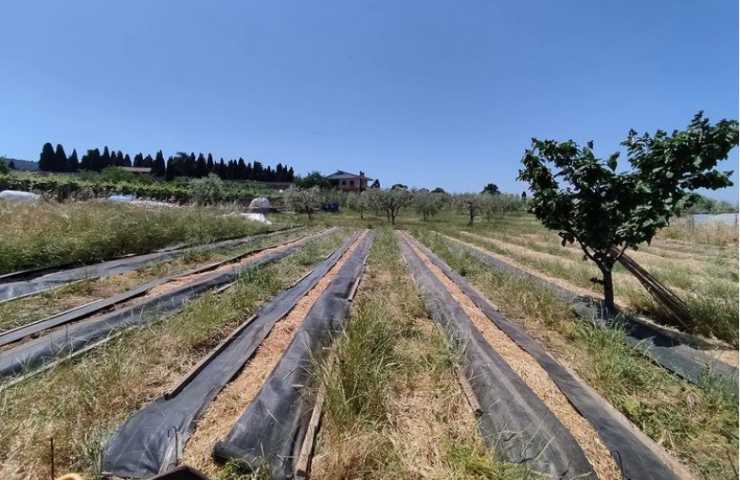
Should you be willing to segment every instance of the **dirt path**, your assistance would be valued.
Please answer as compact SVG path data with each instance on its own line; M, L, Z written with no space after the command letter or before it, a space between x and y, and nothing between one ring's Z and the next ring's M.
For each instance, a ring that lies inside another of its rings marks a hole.
M213 461L211 453L215 443L226 436L233 425L257 394L266 378L277 364L308 312L364 238L359 236L332 268L296 305L287 316L277 322L253 357L235 379L225 387L209 406L199 421L193 434L185 447L182 461L209 475L216 475L221 468Z
M489 343L504 359L526 384L545 404L548 408L572 434L583 450L600 479L605 480L618 480L622 478L620 470L610 453L588 421L579 414L550 378L546 371L526 352L517 346L505 333L498 329L472 301L439 268L432 264L428 257L415 245L414 241L404 234L412 249L462 307L475 326Z

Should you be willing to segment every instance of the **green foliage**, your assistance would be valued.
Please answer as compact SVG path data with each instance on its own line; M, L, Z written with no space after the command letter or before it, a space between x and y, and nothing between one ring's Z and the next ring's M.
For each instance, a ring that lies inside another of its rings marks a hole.
M465 193L467 194L460 194L453 197L453 202L456 207L467 214L469 219L468 225L473 225L475 217L479 215L483 209L486 201L486 196L477 194Z
M486 185L481 193L484 194L496 195L500 194L500 192L498 186L492 183L490 183Z
M425 221L436 214L445 207L448 202L449 196L443 193L433 193L424 189L413 192L413 202L416 212L423 217L421 218Z
M219 199L223 197L224 187L224 183L216 174L209 174L206 178L191 180L192 197L195 202L201 205L209 205L218 203Z
M346 197L346 207L360 214L360 218L363 219L365 210L367 210L369 204L368 195L370 194L366 191L360 193L354 192L350 192Z
M285 193L285 200L287 205L293 210L298 213L305 213L310 221L313 215L321 206L321 197L319 187L313 187L309 189L298 189L294 188L289 190Z
M294 182L295 186L301 189L305 190L317 187L321 189L329 189L332 187L331 182L317 171L312 171L307 175L303 177L297 177Z
M10 168L4 157L0 157L0 174L8 174L10 170Z
M149 182L136 175L131 181L106 180L102 175L92 172L84 172L78 175L51 175L43 176L31 173L0 174L0 189L9 189L42 193L57 200L76 199L81 200L104 197L114 194L134 195L138 198L152 199L177 203L186 203L194 200L192 185L189 180L166 182ZM239 182L223 182L223 186L217 199L218 202L234 202L247 203L256 196L265 192L265 188ZM112 167L112 178L118 178L120 169Z
M667 226L682 200L687 199L689 191L699 188L717 189L731 185L729 173L716 170L717 162L726 158L738 140L738 121L723 120L713 126L699 112L685 131L674 131L670 136L660 129L653 135L639 135L632 129L623 144L627 149L632 171L617 173L618 152L603 160L595 156L592 142L581 148L572 140L564 142L533 139L531 148L525 151L518 179L528 182L534 194L530 209L548 228L558 231L563 243L578 242L586 257L594 261L602 272L605 295L606 307L613 308L613 287L611 281L611 270L626 248L636 248L638 244L651 241L659 229Z
M367 191L369 206L377 211L385 214L388 221L395 226L396 219L401 209L411 204L414 196L407 190L398 188L385 190L373 189Z
M118 183L124 182L150 184L154 182L149 175L142 175L126 170L121 167L111 166L103 169L97 176L97 181L103 182ZM89 175L97 175L91 172ZM91 179L96 177L87 177Z

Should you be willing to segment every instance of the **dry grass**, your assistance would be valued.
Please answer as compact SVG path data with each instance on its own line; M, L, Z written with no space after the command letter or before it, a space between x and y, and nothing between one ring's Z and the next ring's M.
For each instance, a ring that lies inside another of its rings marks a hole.
M474 325L493 348L517 374L532 391L544 402L547 407L573 436L582 449L600 479L606 480L611 479L617 480L622 478L621 471L608 450L590 423L578 413L551 379L547 373L532 356L522 349L493 323L439 268L432 264L426 255L411 243L411 247L464 310Z
M76 471L84 473L88 479L99 476L100 451L109 435L127 416L163 392L264 301L305 273L306 267L297 263L297 256L291 256L267 268L245 272L236 286L220 294L208 293L189 303L181 313L146 327L134 329L104 346L0 394L0 475L6 478L42 479L48 477L49 438L54 437L57 472ZM339 244L343 234L338 233L317 241L320 246L315 261Z
M224 438L241 414L256 396L265 380L277 364L309 311L360 243L358 238L338 262L329 271L296 305L286 317L278 321L252 358L239 374L214 400L208 407L184 450L183 461L209 475L217 474L223 468L213 461L211 453L216 441Z
M493 453L485 448L478 433L474 417L456 381L453 368L456 357L434 324L426 315L409 277L400 261L398 249L391 231L380 230L370 256L367 272L355 303L347 333L337 346L337 360L326 378L327 394L321 431L313 466L313 479L354 478L385 479L408 478L448 479L479 478L517 479L534 478L525 468L497 462Z
M145 253L176 243L206 243L220 238L240 236L266 231L273 228L257 222L250 222L235 216L224 216L220 210L206 208L186 207L167 209L144 209L134 206L95 201L83 202L23 204L0 202L0 224L3 228L0 232L0 273L35 267L72 263L91 263L130 253Z
M579 375L644 432L686 464L698 478L715 479L736 479L736 463L738 418L737 397L721 386L709 383L700 388L682 381L655 365L624 343L624 332L617 329L598 329L576 320L568 305L546 290L530 282L487 268L472 257L452 251L437 236L418 230L415 235L431 248L499 307L507 318L523 325L531 335L539 340L562 363L575 369Z

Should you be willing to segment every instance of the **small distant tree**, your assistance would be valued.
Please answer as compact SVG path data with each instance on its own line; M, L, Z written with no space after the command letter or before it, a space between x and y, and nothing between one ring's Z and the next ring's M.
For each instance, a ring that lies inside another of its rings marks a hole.
M394 184L391 188L391 190L397 190L399 189L404 190L408 190L408 186L404 184L396 183L398 184Z
M605 308L614 311L614 294L612 268L628 248L636 249L639 244L651 241L659 229L668 225L671 217L678 212L682 199L690 203L690 191L699 188L719 189L731 185L730 172L721 172L715 169L718 162L727 158L730 151L738 142L738 121L723 120L712 126L701 112L695 116L686 130L668 134L660 129L653 135L639 135L632 129L622 144L627 148L630 171L617 173L619 152L603 160L595 157L592 141L582 148L572 141L561 142L533 139L531 147L525 151L518 179L529 183L533 196L530 209L547 227L558 232L563 244L577 242L584 254L584 258L593 261L599 268L603 278L591 280L603 286Z
M481 213L485 203L485 199L482 195L467 193L469 194L461 194L454 197L454 203L457 208L467 214L468 218L468 225L473 225L475 217Z
M351 192L347 195L346 202L347 208L357 212L360 214L360 220L364 219L364 213L368 206L368 195L367 191L359 193Z
M486 194L494 195L498 195L500 192L498 186L492 183L490 183L486 185L481 193Z
M285 194L285 199L288 206L297 213L305 213L310 221L313 214L321 207L321 197L319 187L314 187L310 189L304 189L290 188Z
M417 213L422 216L423 221L427 221L431 217L437 214L444 207L446 194L444 194L431 192L425 189L424 189L413 192L413 204Z
M432 193L438 193L445 194L447 193L444 189L440 187L437 187L432 190Z
M8 174L11 168L7 162L7 159L4 157L0 157L0 174ZM10 161L11 165L14 162Z
M199 179L195 179L190 182L192 196L196 203L203 205L209 205L218 203L223 197L224 187L224 183L216 174L209 174L208 176Z
M323 176L317 171L313 171L308 174L304 177L300 177L295 179L295 184L297 188L304 189L310 189L316 187L323 189L328 189L332 187L331 182Z
M385 214L388 221L394 226L397 216L401 209L409 205L413 198L412 194L408 191L403 189L396 189L380 190L372 189L368 191L368 199L370 206L376 210Z

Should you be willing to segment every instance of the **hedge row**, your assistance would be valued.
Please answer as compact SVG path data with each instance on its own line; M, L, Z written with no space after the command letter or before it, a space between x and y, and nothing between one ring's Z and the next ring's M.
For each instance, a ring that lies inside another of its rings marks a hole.
M0 175L0 190L17 190L38 193L46 197L62 201L68 199L82 200L103 197L115 194L133 195L138 198L165 201L175 203L186 203L192 201L194 196L192 190L188 185L169 183L154 183L150 184L126 182L99 182L77 179L73 177L33 176L22 177L11 175ZM249 202L255 195L250 189L226 185L218 195L218 201L225 202Z

